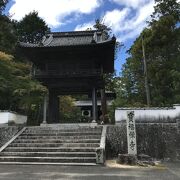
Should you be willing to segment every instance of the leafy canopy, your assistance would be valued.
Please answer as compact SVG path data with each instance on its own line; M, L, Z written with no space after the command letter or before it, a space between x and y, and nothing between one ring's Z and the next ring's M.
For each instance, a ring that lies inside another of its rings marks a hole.
M40 42L42 38L45 34L46 33L50 31L50 29L47 25L43 19L38 16L38 12L34 11L33 11L24 17L21 21L17 22L17 25L16 25L19 41L30 43L38 43Z
M179 27L180 5L177 0L156 0L156 5L153 12L151 20L143 31L128 51L129 55L126 62L123 66L122 71L122 75L120 79L119 87L117 92L118 96L115 102L115 106L145 106L146 104L143 69L142 44L142 35L144 38L144 42L146 54L148 74L148 80L150 88L152 106L166 106L174 104L180 102L180 62L179 64L180 56L179 46L180 42L180 29Z

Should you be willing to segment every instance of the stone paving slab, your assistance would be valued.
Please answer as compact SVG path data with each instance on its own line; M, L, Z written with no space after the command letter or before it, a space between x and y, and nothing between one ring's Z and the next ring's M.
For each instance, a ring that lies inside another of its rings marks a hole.
M180 163L166 163L164 168L138 168L134 167L130 168L113 168L102 166L66 166L32 165L0 165L0 180L73 180L102 180L157 180L180 180L179 172L180 168Z

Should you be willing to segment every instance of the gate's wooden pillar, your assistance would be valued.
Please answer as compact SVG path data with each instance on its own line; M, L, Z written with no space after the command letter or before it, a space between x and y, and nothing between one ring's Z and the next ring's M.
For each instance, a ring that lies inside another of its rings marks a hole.
M92 112L93 117L93 121L97 121L97 93L96 88L93 88L92 93L92 103L93 107L92 105L93 114Z
M59 98L58 96L54 91L50 90L49 91L49 123L59 123Z
M48 99L47 95L45 95L44 98L43 111L43 122L41 123L46 124L47 122L47 107L48 101L47 103Z

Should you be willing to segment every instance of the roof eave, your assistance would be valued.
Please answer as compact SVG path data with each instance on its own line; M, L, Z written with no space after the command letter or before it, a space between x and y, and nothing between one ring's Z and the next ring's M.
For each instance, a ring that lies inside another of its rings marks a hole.
M117 39L111 38L113 39L110 39L106 41L93 43L85 44L70 45L58 46L45 46L37 44L25 43L20 42L18 46L21 48L27 48L32 49L36 48L40 49L49 48L59 48L63 47L61 48L68 47L76 47L91 46L100 46L111 44L115 44L116 40Z

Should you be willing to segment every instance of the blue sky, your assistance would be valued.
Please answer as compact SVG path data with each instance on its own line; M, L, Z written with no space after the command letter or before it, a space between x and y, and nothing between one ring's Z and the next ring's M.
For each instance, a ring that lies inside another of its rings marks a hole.
M124 47L120 51L118 54L118 57L115 63L115 67L117 75L119 75L121 71L122 64L124 63L127 56L126 51L129 49L133 42L143 29L146 25L146 21L151 17L149 16L153 13L154 0L10 0L6 10L12 17L12 19L20 20L26 14L33 11L33 10L38 11L39 16L44 19L51 29L51 31L64 31L85 30L89 27L93 27L95 19L101 18L104 24L105 24L112 29L112 33L116 36L118 41L123 43Z

